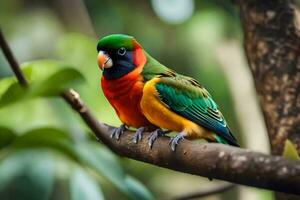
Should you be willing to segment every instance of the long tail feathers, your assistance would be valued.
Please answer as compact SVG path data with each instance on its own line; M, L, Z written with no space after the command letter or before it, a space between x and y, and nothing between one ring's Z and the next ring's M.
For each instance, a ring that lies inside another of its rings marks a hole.
M240 147L240 146L237 142L230 130L229 129L230 136L231 136L229 140L229 137L223 137L219 135L215 134L213 136L215 140L214 142L225 144L231 145L233 146Z

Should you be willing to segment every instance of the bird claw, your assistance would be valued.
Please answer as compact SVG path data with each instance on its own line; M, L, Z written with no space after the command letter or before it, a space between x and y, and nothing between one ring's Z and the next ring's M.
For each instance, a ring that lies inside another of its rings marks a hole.
M121 135L127 130L126 126L127 125L123 124L119 127L114 129L111 135L109 136L112 138L116 138L116 140L119 140Z
M148 139L148 144L150 148L151 150L156 139L165 134L165 133L164 131L160 129L157 129L151 133Z
M142 134L145 130L145 127L141 127L137 129L135 134L133 138L133 141L136 145L142 138Z
M185 133L182 132L176 135L176 136L171 138L169 144L171 147L172 151L175 151L176 150L176 146L177 146L180 140L184 139Z

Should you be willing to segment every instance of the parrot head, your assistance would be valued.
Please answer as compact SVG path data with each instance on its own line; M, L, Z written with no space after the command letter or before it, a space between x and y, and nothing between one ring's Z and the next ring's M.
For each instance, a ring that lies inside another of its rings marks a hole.
M134 70L143 66L146 62L146 57L140 44L131 36L126 35L122 34L113 34L104 37L99 40L97 47L98 54L97 61L99 67L103 72L104 78L108 80L112 80L120 78Z

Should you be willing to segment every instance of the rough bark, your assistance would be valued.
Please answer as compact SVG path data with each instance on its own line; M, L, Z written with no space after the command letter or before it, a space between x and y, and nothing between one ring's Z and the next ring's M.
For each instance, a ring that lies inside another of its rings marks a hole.
M245 37L245 49L248 60L254 79L268 131L271 146L272 154L281 155L283 150L285 140L290 139L300 153L300 16L299 11L294 2L290 0L250 0L246 1L240 0L238 1ZM277 193L276 195L277 199L299 199L299 197Z
M300 153L300 53L300 27L299 12L295 5L292 1L284 0L250 0L244 1L238 1L245 37L245 48L248 60L254 79L267 127L273 154L281 155L283 150L284 142L288 137L296 146Z

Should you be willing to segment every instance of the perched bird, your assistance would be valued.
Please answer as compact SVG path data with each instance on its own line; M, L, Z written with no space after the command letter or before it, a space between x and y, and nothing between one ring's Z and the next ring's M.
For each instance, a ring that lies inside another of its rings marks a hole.
M239 146L227 125L226 121L208 91L194 79L177 73L163 65L149 55L135 39L131 36L120 34L113 34L100 39L97 46L98 56L97 60L99 68L103 71L101 79L101 85L104 94L116 112L123 124L112 133L111 137L118 139L128 127L138 128L133 138L136 144L141 138L144 131L153 131L149 138L149 145L151 148L155 140L160 136L172 131L178 132L178 134L170 140L171 149L175 151L177 145L180 140L184 138L189 139L196 139L203 138L211 142L216 142L235 146Z

